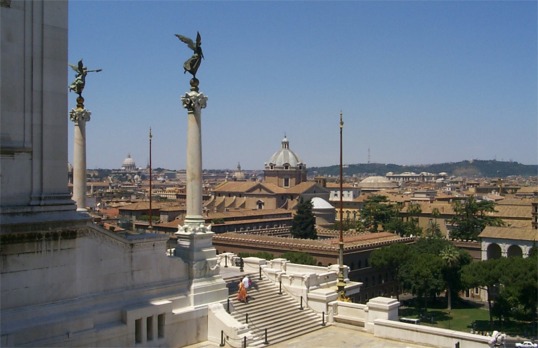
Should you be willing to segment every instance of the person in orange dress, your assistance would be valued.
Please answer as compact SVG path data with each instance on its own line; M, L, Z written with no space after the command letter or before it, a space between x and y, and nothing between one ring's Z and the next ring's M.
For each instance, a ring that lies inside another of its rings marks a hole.
M239 284L239 289L238 293L237 298L240 302L244 302L246 303L248 302L247 295L247 291L242 281L240 281Z

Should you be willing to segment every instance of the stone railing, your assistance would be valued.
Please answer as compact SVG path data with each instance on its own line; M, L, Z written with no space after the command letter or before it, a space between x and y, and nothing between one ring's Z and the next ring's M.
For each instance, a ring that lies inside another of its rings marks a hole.
M452 348L457 346L469 348L479 348L488 347L491 340L491 336L484 336L427 326L411 324L392 320L376 319L373 324L374 332L374 336L382 338L391 339L410 342L416 344L421 344L443 348Z
M247 257L243 259L244 270L248 273L260 272L282 290L291 295L297 302L301 302L306 307L310 308L319 313L328 313L328 308L326 304L337 299L336 287L338 272L338 265L334 266L325 267L297 264L292 263L285 259L279 258L268 261L267 260L254 257ZM347 277L349 269L346 265L344 268L344 275L346 282L346 293L349 295L358 293L362 283L350 282ZM231 260L234 265L237 257L230 253L224 253L220 255L227 263L226 259Z
M223 305L218 303L208 305L208 340L215 343L223 344L229 347L238 348L243 346L244 338L246 337L248 342L253 339L251 331L250 332L247 324L243 324L238 321L232 316L227 313Z
M327 323L344 323L360 327L378 337L440 347L452 348L459 342L461 346L472 348L487 347L491 341L491 337L408 323L400 322L398 316L399 300L383 297L372 298L367 304L350 303L337 300L336 286L338 270L338 265L322 267L294 264L285 259L266 260L253 257L248 257L243 259L244 270L248 273L261 272L264 276L298 301L302 300L302 304L318 313L326 315ZM230 265L234 264L236 257L233 253L225 253L220 255L221 266L225 261ZM233 332L229 332L229 337L236 339L249 334L237 326ZM361 283L346 282L346 295L352 291L359 292ZM346 279L348 267L345 273Z

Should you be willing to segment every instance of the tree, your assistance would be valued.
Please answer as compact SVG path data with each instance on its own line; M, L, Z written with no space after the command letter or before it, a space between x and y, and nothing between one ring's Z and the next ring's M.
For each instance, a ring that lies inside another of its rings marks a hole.
M440 226L436 221L432 220L428 221L428 225L425 230L425 237L428 238L440 238L442 237L442 233L440 227Z
M392 231L397 234L403 237L406 236L420 236L422 233L422 228L418 226L418 221L414 219L409 220L405 221L398 217L393 217L390 221L384 224L384 229L388 231Z
M395 205L389 203L386 196L378 195L374 195L367 198L361 212L361 216L365 228L371 232L377 232L380 224L385 228L385 225L398 216L399 210Z
M510 305L509 308L519 312L529 317L534 320L536 314L538 298L538 257L531 255L526 258L515 257L505 258L501 259L502 265L504 272L500 275L501 293ZM506 318L516 313L502 313Z
M442 275L442 261L439 256L433 255L429 253L419 253L415 251L409 261L401 268L399 273L404 289L417 296L418 304L423 303L425 310L427 307L427 298L438 293L444 289L444 283Z
M513 257L474 262L463 268L463 278L468 287L483 286L487 287L488 305L490 312L490 322L493 323L493 316L500 318L498 319L508 318L514 315L514 310L520 310L525 312L531 319L535 320L538 298L538 268L537 270L538 258L535 256L530 256L526 258Z
M486 287L487 293L488 308L490 315L490 323L493 323L492 301L497 297L500 284L501 277L504 271L501 263L503 259L492 259L483 261L473 262L462 268L462 280L467 288L480 287L478 286Z
M370 265L378 270L386 270L392 273L392 275L398 284L396 293L398 300L401 287L401 282L399 274L401 268L408 261L411 251L411 247L407 244L399 243L395 243L388 246L377 249L372 252L370 256Z
M477 201L474 196L471 196L462 202L460 201L456 201L452 204L455 214L455 215L450 221L453 226L451 233L451 238L455 239L470 240L477 240L478 236L486 226L501 226L505 223L501 219L487 214L490 213L495 212L495 203L492 201Z
M470 263L472 259L470 255L463 250L460 250L449 243L440 253L440 257L443 262L443 276L445 283L447 298L447 306L448 310L452 310L452 295L453 291L457 296L457 290L462 290L463 288L461 280L461 271L462 267Z
M316 262L317 263L315 258L309 254L302 252L294 252L290 251L281 255L281 257L286 259L290 261L292 263L308 265L316 265Z
M309 239L317 239L317 232L315 226L315 217L312 210L313 208L312 202L310 200L306 201L301 197L300 202L298 206L296 214L294 216L291 228L290 229L291 234L294 238Z

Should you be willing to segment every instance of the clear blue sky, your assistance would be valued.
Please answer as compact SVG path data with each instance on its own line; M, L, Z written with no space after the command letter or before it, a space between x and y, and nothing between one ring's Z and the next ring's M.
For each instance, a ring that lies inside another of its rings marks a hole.
M202 114L203 168L208 169L234 169L240 162L243 169L263 169L263 165L280 146L285 134L292 148L309 167L339 164L339 112L344 114L344 163L352 164L370 161L378 163L423 164L478 159L512 160L526 164L538 164L537 1L156 1L73 1L69 2L69 62L74 65L81 57L89 69L102 68L103 72L90 74L83 94L93 119L87 124L87 168L119 168L129 152L139 167L149 164L148 132L151 126L153 134L152 159L154 168L184 169L186 164L187 109L182 108L180 96L189 90L190 75L183 73L183 63L193 52L173 35L181 34L194 39L197 31L201 33L205 58L197 74L201 91L210 99ZM73 123L69 122L69 159L72 163ZM69 110L75 106L75 93L69 93ZM69 69L69 83L75 74Z

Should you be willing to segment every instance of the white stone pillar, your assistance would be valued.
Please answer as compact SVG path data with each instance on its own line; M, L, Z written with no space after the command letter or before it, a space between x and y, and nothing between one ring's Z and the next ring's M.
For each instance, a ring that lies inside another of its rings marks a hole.
M192 91L182 96L183 107L188 110L187 150L186 184L187 188L186 199L186 215L184 228L189 227L196 229L205 221L202 215L202 152L201 129L201 109L206 107L207 103L207 98L204 94L197 91Z
M401 303L395 299L388 298L384 297L378 297L370 299L367 303L368 311L367 320L365 326L366 331L373 333L374 331L374 323L376 319L380 319L398 321L398 309Z
M174 234L178 237L174 255L181 258L189 266L189 277L191 284L189 296L190 304L196 306L204 305L208 303L224 301L228 295L228 291L222 278L219 273L220 267L212 241L213 233L205 223L202 213L202 161L201 126L201 109L206 108L207 97L198 92L198 87L191 82L191 91L181 98L183 105L188 111L187 150L187 198L187 208L185 221L183 226L178 226L178 231Z
M73 199L76 203L77 207L77 211L85 212L86 211L86 131L86 122L90 121L90 117L91 113L83 107L81 102L76 109L72 109L70 113L70 119L75 123L74 134L74 152L73 175Z

